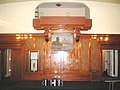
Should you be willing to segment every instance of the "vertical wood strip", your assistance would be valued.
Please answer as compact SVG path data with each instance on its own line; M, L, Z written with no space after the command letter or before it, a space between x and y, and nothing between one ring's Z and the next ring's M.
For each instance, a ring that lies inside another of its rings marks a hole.
M82 63L81 61L82 65L82 71L86 71L84 72L89 71L89 39L82 39L81 42L81 59Z

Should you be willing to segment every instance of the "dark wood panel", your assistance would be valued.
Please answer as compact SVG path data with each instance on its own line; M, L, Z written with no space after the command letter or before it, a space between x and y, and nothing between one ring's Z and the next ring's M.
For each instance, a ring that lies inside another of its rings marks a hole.
M14 80L22 80L20 79L29 80L39 80L45 78L45 77L49 79L52 78L57 75L60 75L61 78L65 80L91 80L91 75L93 78L91 71L92 70L95 68L99 73L98 72L94 78L97 79L101 74L100 69L101 65L100 60L100 49L110 49L108 48L120 49L120 39L119 41L120 36L119 34L117 35L112 35L94 34L96 35L88 34L81 34L80 37L80 42L76 43L77 42L74 42L74 46L75 46L74 50L72 53L75 57L74 65L74 69L72 66L72 69L68 69L69 67L70 66L66 64L65 70L62 70L58 73L54 73L55 70L49 69L47 71L47 69L49 65L44 63L47 58L48 61L46 61L48 64L49 62L48 58L50 46L50 42L46 43L44 38L44 34L32 34L32 39L21 39L17 40L16 38L16 34L0 34L0 48L11 48L12 50L12 77L10 77ZM38 69L39 69L38 72L30 72L28 69L30 65L29 65L30 63L28 61L28 52L31 50L38 50L39 52L39 60L40 58ZM100 37L104 37L103 38L107 37L109 38L106 42L104 39L100 39Z
M85 81L90 80L90 73L88 72L79 73L77 72L71 72L67 73L69 72L58 73L54 73L46 72L47 73L39 72L26 72L24 75L24 80L36 80L49 79L49 80L54 78L58 78L62 79L66 81L79 80L84 80Z
M22 61L23 61L21 49L12 49L11 56L11 79L14 80L21 80L22 78L22 74L23 72L22 71L23 67L22 69L23 64Z
M21 46L23 45L15 43L13 44L4 43L0 43L0 48L3 49L1 48L5 49L3 48L12 49L17 49L18 47L18 49L23 47Z
M6 72L6 54L5 56L6 52L5 50L1 49L0 52L1 52L0 55L0 65L1 63L0 68L1 69L0 71L1 73L0 72L1 76L1 79L5 78Z

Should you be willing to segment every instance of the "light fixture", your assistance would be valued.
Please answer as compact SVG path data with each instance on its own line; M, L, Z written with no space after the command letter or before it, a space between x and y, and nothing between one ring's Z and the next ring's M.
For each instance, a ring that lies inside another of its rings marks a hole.
M45 36L45 40L48 44L49 38L49 30L45 30L44 34Z
M20 40L21 39L26 39L24 40L28 39L32 39L32 37L33 39L32 34L17 34L16 37L16 39Z
M76 30L76 42L77 44L80 40L80 30Z
M80 40L80 36L76 36L76 42L77 44Z
M105 37L104 41L108 41L110 39L107 37Z
M62 6L62 4L60 3L56 3L57 8L58 7Z
M91 35L92 40L93 39L96 39L98 41L108 41L109 39L109 37L107 36L98 36L97 38L97 35Z
M48 36L45 36L45 40L48 44L49 38Z

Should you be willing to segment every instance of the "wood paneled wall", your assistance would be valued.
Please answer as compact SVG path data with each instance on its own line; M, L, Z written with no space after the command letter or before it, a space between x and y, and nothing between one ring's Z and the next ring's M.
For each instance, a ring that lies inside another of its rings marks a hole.
M11 58L11 80L21 80L22 78L23 71L23 67L22 64L23 66L23 61L24 59L22 55L24 54L22 53L21 49L12 49L11 55L12 53Z
M80 39L80 40L78 43L74 42L74 47L75 47L72 53L73 53L73 57L75 58L73 63L71 63L75 66L73 67L68 64L66 64L67 66L66 69L62 70L58 70L56 74L55 71L51 69L49 65L50 62L48 52L49 52L50 42L47 43L45 40L44 34L32 34L32 38L22 39L17 39L16 36L17 38L16 34L0 34L0 49L12 49L12 64L11 62L12 72L11 79L14 80L40 80L44 78L48 78L49 79L54 78L54 76L60 76L61 79L68 80L91 80L92 78L96 79L100 79L102 74L101 71L101 58L100 53L101 55L101 49L108 48L119 48L120 50L119 46L120 40L119 41L120 35L97 35L81 34ZM29 52L31 51L37 51L39 52L38 71L36 72L31 72L30 69ZM97 73L96 76L92 76L91 72L93 71ZM100 36L101 37L105 38L107 36L109 39L106 41L101 38L100 40ZM68 69L67 67L71 67L71 70L70 68Z

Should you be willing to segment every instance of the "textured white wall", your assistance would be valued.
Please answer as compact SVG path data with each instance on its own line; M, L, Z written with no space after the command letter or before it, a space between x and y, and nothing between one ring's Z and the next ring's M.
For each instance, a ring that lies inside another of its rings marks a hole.
M47 16L85 16L85 8L79 8L81 9L77 8L43 8L41 9L40 10L40 16L44 16L42 15Z
M36 1L18 2L14 3L2 4L0 6L0 33L37 33L36 29L35 31L32 25L32 19L34 19L34 17L35 13L34 13L36 6L43 2L47 2L47 0L40 0L42 1ZM83 32L81 33L87 33L104 34L120 34L120 4L109 3L99 2L90 1L70 0L72 2L76 2L81 3L81 2L87 5L90 9L90 18L92 19L92 23L93 25L91 30ZM50 2L56 2L60 1L65 2L65 0L52 0L50 1L48 0ZM45 12L50 14L52 12L47 11ZM59 14L57 13L56 13L57 15ZM77 12L77 9L76 10Z

